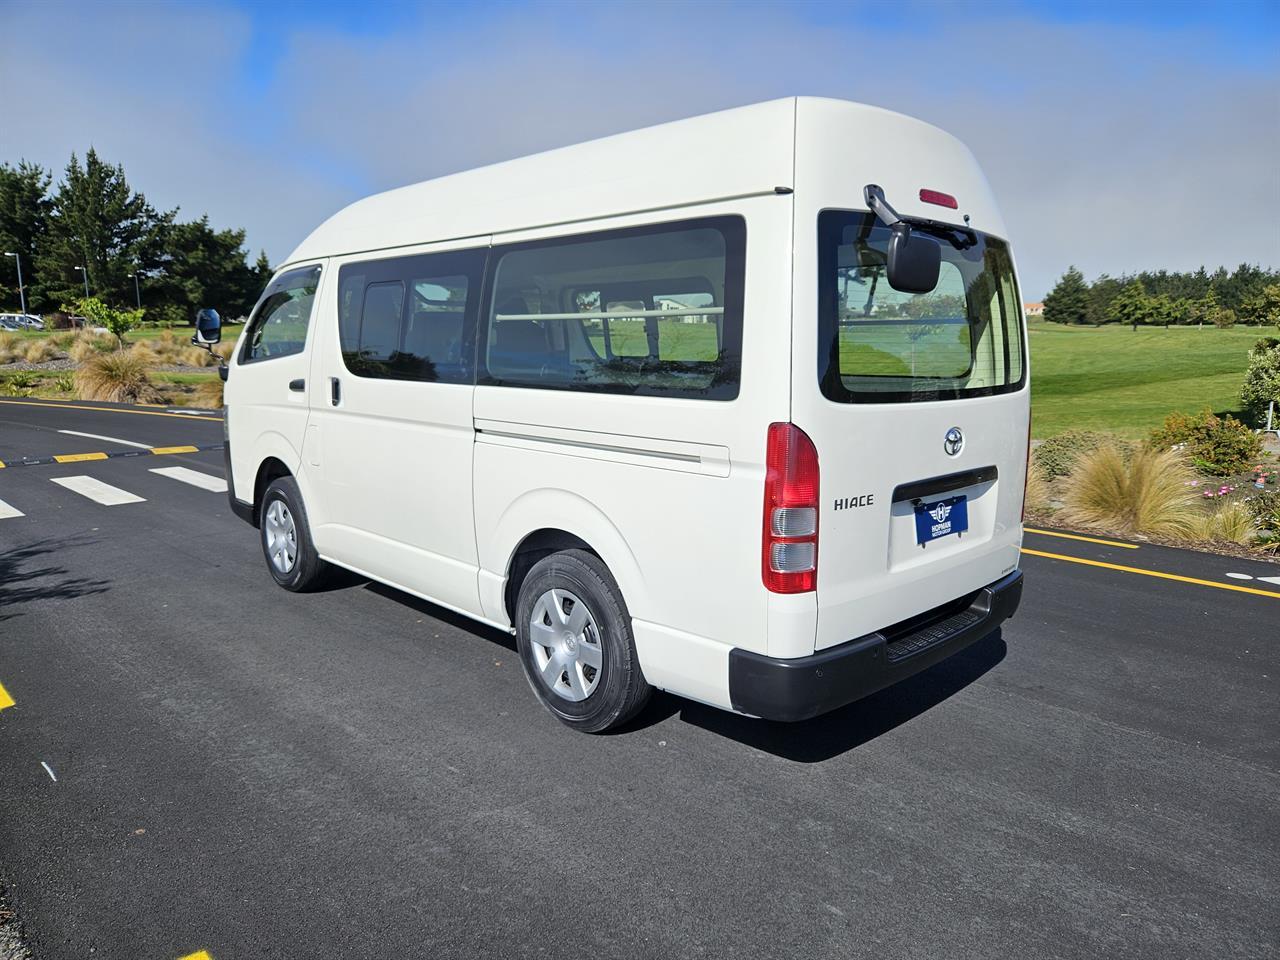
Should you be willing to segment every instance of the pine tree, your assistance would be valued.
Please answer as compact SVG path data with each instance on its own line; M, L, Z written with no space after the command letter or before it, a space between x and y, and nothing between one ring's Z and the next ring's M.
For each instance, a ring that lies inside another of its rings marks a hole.
M161 261L165 238L177 211L158 214L141 193L132 191L122 167L106 164L91 147L82 166L74 153L54 196L46 234L36 249L37 290L47 303L69 303L84 296L84 279L77 267L87 268L92 295L110 304L130 304L133 300L133 286L128 274L139 267L148 267Z
M1087 323L1089 306L1089 287L1082 273L1072 265L1046 297L1044 303L1044 319L1049 322L1073 324Z
M46 194L52 178L42 167L22 161L15 167L0 163L0 253L16 253L20 259L24 285L27 289L27 309L33 311L43 308L43 303L31 287L35 274L35 250L46 232L51 203ZM21 302L18 286L18 264L13 257L0 260L0 307L17 310Z

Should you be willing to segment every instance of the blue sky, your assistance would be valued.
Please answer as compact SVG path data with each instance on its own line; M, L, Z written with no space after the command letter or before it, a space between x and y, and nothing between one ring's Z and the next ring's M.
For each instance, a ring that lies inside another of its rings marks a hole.
M428 4L218 0L97 2L0 0L0 32L10 52L0 63L0 161L33 160L60 171L70 153L91 145L125 170L156 205L248 230L248 243L279 261L327 214L364 194L473 166L661 121L800 92L862 100L922 117L962 137L984 165L1010 224L1028 299L1039 299L1070 262L1092 275L1150 268L1280 261L1280 3L869 2L830 3L723 2Z

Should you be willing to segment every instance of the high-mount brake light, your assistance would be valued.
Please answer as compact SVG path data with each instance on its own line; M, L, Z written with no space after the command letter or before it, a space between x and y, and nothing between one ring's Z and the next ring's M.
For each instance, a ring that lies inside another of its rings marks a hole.
M767 589L776 593L802 593L816 589L818 541L819 471L817 452L811 439L793 423L778 422L769 425L767 437L762 543L762 578Z
M919 192L919 199L923 202L937 205L953 209L958 209L958 203L955 197L949 194L934 190L922 188Z

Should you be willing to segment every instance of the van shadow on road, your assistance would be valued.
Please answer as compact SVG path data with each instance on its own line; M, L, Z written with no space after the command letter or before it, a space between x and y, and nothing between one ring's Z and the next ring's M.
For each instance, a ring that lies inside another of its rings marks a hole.
M863 745L937 706L987 673L1004 659L1008 648L998 628L994 633L915 676L864 699L808 721L790 724L749 718L659 692L636 719L606 736L624 736L656 725L677 714L682 721L787 760L803 763L823 762ZM327 589L341 589L359 584L372 592L515 652L515 637L405 593L352 574L341 574Z
M67 539L44 539L0 553L0 622L21 615L12 611L16 605L37 601L71 599L106 592L110 587L112 581L71 576L67 568L60 566L30 566L33 562L49 554L58 553L99 542L99 538L78 537Z
M930 710L983 676L1003 660L1008 650L1000 629L965 649L906 680L866 698L810 720L792 724L753 719L664 695L660 699L670 706L667 715L678 710L683 721L776 756L799 763L818 763L837 757L884 734ZM648 710L636 722L644 724ZM649 707L662 709L662 703Z

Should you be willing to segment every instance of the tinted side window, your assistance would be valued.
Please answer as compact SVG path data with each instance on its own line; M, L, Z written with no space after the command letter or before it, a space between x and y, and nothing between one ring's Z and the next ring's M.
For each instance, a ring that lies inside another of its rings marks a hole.
M720 217L604 232L494 249L493 295L484 327L483 382L506 385L710 399L732 399L738 394L741 359L745 225L740 217Z
M275 358L301 353L305 347L306 336L321 268L317 266L290 271L278 277L269 285L249 322L249 329L241 356L241 363Z
M351 373L365 377L460 383L471 383L475 320L486 251L462 251L347 264L339 270L339 335L344 363Z

